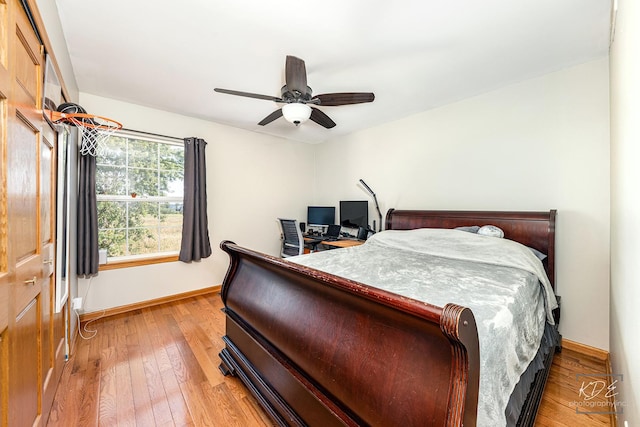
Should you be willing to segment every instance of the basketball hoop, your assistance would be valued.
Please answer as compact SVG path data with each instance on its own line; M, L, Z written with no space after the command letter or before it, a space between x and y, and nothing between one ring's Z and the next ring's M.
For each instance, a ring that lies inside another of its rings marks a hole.
M83 155L90 155L95 157L104 147L104 142L117 130L122 129L122 124L114 120L104 117L82 112L65 112L51 111L51 121L54 123L64 123L82 129L80 152Z

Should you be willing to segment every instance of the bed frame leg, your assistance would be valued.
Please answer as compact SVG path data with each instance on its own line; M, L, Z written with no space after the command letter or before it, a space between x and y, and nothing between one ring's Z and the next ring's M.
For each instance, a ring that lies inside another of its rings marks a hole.
M219 369L224 376L235 376L235 370L232 363L230 362L228 353L227 349L223 349L219 354L220 359L221 357L221 362L219 366Z

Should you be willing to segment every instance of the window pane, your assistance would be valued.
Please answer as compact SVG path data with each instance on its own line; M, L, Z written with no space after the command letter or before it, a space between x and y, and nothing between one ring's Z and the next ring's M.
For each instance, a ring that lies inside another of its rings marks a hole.
M158 253L158 233L157 228L144 227L142 228L133 228L129 230L129 251L131 255L136 255Z
M131 194L136 193L136 197L145 196L158 196L158 179L157 170L139 169L129 169L129 190Z
M177 171L183 171L184 167L184 146L179 146L164 144L159 145L160 170Z
M98 201L97 204L98 226L99 229L122 229L126 228L126 206L125 202Z
M178 171L160 171L160 196L171 197L183 197L184 188L183 179L184 174L182 170Z
M131 139L129 142L129 166L139 168L147 168L158 169L158 143L148 141L144 141L135 139Z
M182 227L183 217L183 203L160 203L160 223L162 227Z
M126 166L126 138L114 136L110 136L107 143L104 145L103 150L99 150L99 153L96 159L97 165L109 165Z
M167 251L174 251L180 249L181 242L182 228L180 227L161 227L160 230L160 238L159 242L160 246L160 251L166 252Z
M124 167L116 166L101 166L96 168L96 194L105 195L123 195L127 194L126 183L126 170Z
M147 227L151 226L158 227L158 202L128 202L129 208L129 218L128 225L130 228L135 227Z
M126 250L126 230L122 229L101 229L98 234L98 244L100 249L107 249L107 256L112 257L123 256L127 255Z

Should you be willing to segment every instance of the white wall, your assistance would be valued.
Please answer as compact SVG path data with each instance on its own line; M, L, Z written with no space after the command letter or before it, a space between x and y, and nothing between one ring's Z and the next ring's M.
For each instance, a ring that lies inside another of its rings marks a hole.
M187 264L178 262L104 271L92 279L80 281L79 296L86 295L85 311L91 312L203 288L221 284L228 265L228 256L219 249L219 242L228 239L247 247L274 255L279 253L280 233L276 218L280 216L302 219L306 217L306 206L311 203L313 176L308 170L313 161L313 146L228 127L201 120L81 93L80 104L91 113L112 118L123 123L125 128L177 137L197 136L206 140L209 233L213 251L212 256L198 263Z
M377 194L384 215L387 209L537 210L558 209L557 244L557 291L563 298L561 331L566 338L604 349L609 347L609 137L608 64L606 58L509 86L489 93L366 130L317 146L317 159L320 163L338 158L351 159L344 167L320 168L316 171L318 191L317 203L335 205L342 199L367 199L367 194L355 184L362 177ZM370 203L370 220L376 217Z
M69 101L75 102L78 99L79 93L65 38L59 16L56 2L49 0L36 0L37 7L42 19L57 62L60 69L61 77L70 96Z
M640 272L637 267L640 256L640 192L638 188L640 181L640 169L637 164L640 157L640 60L637 41L640 37L640 8L635 0L618 0L617 28L610 58L611 82L611 318L610 341L612 368L613 373L623 375L623 381L618 384L619 400L627 405L622 408L625 413L618 415L619 426L625 420L632 426L640 425L640 342L637 337L640 324Z

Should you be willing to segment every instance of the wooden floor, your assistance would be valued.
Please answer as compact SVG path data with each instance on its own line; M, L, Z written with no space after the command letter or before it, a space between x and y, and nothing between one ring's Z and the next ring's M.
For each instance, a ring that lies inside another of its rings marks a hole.
M78 338L75 354L66 365L52 408L48 426L223 426L256 427L273 425L237 378L224 378L218 369L218 353L223 348L224 320L219 294L191 298L102 319L91 324L88 328L97 330L95 337L89 340ZM577 414L574 402L578 400L580 385L576 383L576 374L605 373L605 365L601 362L566 350L556 356L538 416L536 426L597 426L610 425L608 415Z

